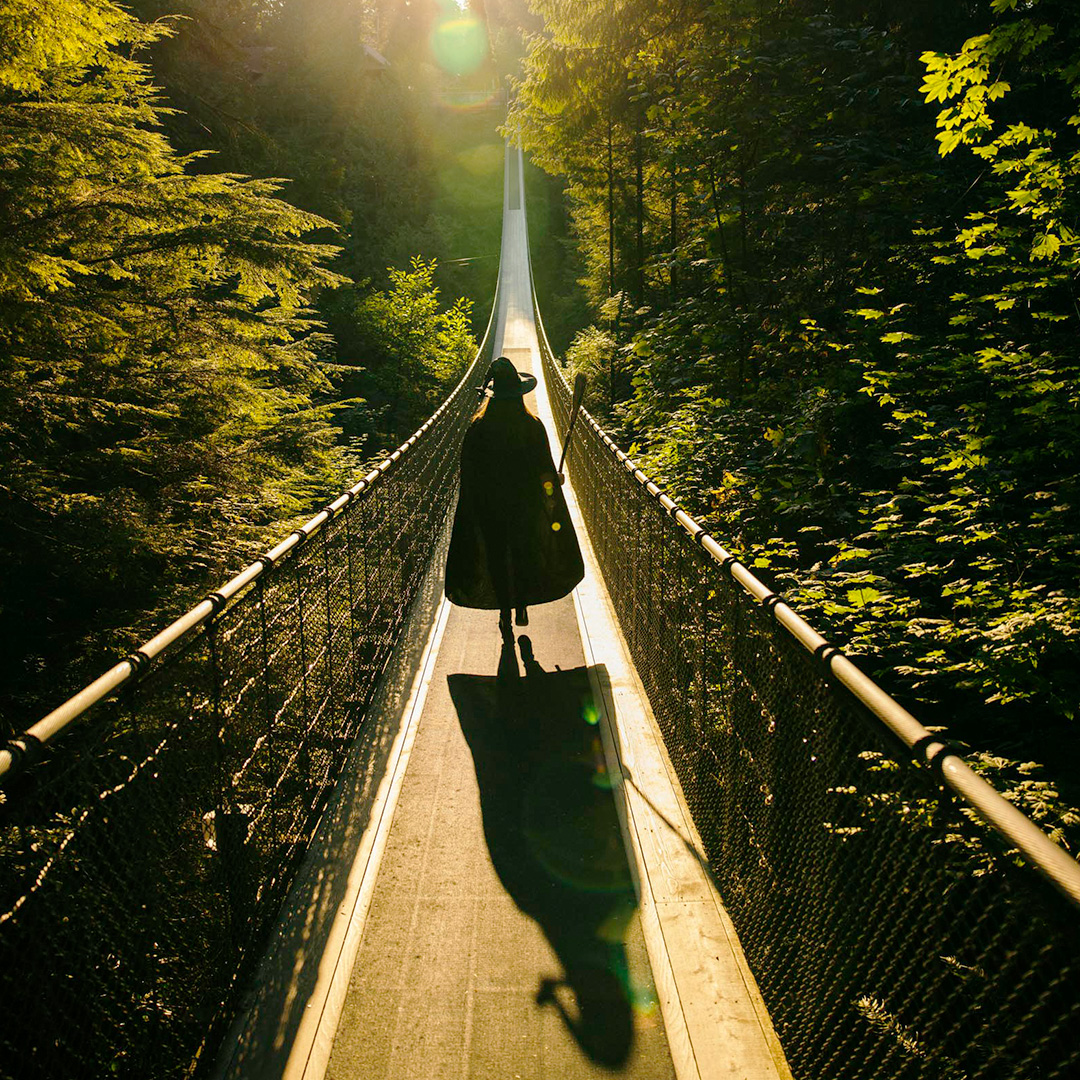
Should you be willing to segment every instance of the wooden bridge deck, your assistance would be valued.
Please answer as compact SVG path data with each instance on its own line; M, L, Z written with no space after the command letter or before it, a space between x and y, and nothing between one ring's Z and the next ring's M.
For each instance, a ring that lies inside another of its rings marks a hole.
M571 599L537 609L517 648L501 648L494 614L452 609L445 627L327 1072L329 1078L501 1077L572 1078L605 1075L612 1069L628 1076L662 1080L672 1074L614 804L607 784L588 678Z
M572 466L566 495L585 548L588 575L574 596L532 610L513 647L501 643L496 613L462 610L436 598L440 567L431 575L433 626L423 655L403 659L400 671L417 670L408 692L389 695L343 783L257 983L250 1008L217 1067L219 1077L432 1080L439 1078L562 1080L602 1076L785 1080L790 1074L736 939L696 850L695 838L590 557L572 492ZM533 317L520 151L507 153L503 246L493 349L541 381L531 403L553 436Z

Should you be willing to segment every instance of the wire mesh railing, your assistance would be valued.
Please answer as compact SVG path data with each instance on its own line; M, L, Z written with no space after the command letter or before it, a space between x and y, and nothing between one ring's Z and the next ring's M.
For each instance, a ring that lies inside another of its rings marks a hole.
M485 367L489 331L465 377L439 410L411 439L312 520L130 657L0 751L0 1075L7 1080L89 1077L184 1077L203 1071L234 1011L245 974L252 969L401 633L424 575L444 544L463 434L476 405L475 387Z
M571 479L617 616L666 743L708 860L797 1080L1045 1080L1080 1076L1080 866L971 771L941 738L933 736L815 632L660 491L585 413L575 429L570 451ZM538 326L555 417L564 430L569 414L570 390Z

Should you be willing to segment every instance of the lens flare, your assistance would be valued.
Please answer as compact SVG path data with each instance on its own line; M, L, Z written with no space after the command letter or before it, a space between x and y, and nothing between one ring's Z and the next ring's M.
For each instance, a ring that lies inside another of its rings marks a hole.
M631 986L630 988L632 1006L636 1014L641 1018L650 1018L658 1016L658 1001L655 990L651 985L647 986Z
M492 89L488 91L462 90L447 89L440 92L436 100L440 108L446 111L456 113L466 113L479 112L504 106L502 91L498 89Z
M551 523L551 531L558 532L561 528L561 524L556 521Z
M430 37L430 47L435 60L447 73L456 76L468 75L477 70L489 52L485 26L471 11L462 8L452 1L443 5Z

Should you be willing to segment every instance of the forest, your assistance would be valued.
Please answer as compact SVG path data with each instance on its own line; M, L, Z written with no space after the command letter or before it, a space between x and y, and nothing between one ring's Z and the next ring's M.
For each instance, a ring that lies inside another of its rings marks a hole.
M458 5L363 0L133 0L3 0L0 4L0 559L0 729L21 730L355 481L365 465L407 437L436 407L472 356L487 319L497 271L502 162L497 61L522 49L516 21L465 19L468 50L433 61L427 38L464 17ZM454 106L454 92L474 105Z
M992 782L1074 850L1078 838L1080 526L1077 270L1080 266L1080 31L1070 4L1053 0L699 2L534 0L545 27L531 36L508 122L539 166L564 178L592 316L566 353L570 368L590 375L590 406L620 444L724 543L930 726L946 728Z
M486 320L497 266L502 132L520 139L532 161L530 224L540 306L570 369L590 375L589 409L672 495L928 725L946 727L994 783L1070 847L1078 836L1080 513L1077 332L1080 31L1065 0L540 0L406 3L380 0L0 0L0 681L0 727L16 731L320 505L430 414L471 357ZM442 26L464 18L479 34L468 56L431 57ZM446 104L456 92L484 105L472 111ZM509 87L509 112L490 107Z

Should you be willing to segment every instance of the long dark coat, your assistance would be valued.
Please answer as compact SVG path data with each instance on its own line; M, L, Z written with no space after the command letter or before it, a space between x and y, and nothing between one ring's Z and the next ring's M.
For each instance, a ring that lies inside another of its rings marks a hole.
M582 558L541 421L524 410L521 400L490 400L484 414L473 421L463 442L460 489L446 569L445 592L450 601L460 606L483 609L504 609L550 602L568 594L584 575Z

